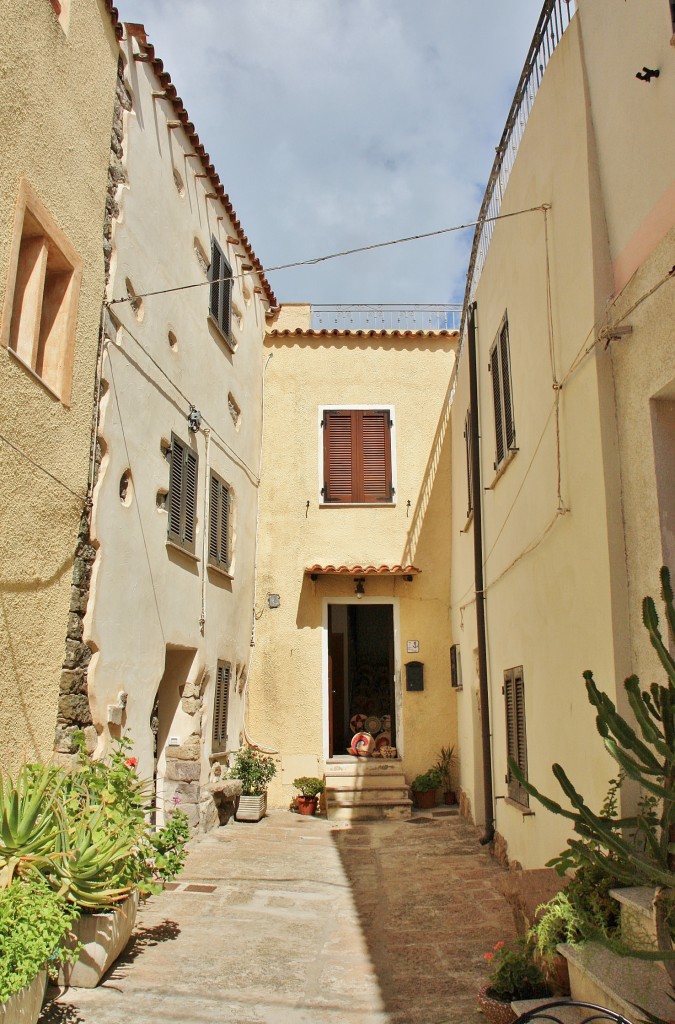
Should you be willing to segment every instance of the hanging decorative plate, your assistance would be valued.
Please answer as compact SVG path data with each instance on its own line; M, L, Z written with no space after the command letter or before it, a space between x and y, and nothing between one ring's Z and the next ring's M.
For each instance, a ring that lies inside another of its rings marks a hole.
M376 737L375 742L375 749L380 753L383 747L387 747L391 745L391 737L389 733L382 732Z
M352 732L355 733L360 732L364 727L366 716L359 714L354 714L350 720L350 727Z
M353 736L351 747L353 753L358 756L369 757L374 747L374 741L372 736L367 732L358 732Z
M386 732L391 732L391 716L388 714L381 716L381 729Z
M375 715L370 715L365 720L363 724L363 729L373 735L375 735L381 731L382 727L380 718Z

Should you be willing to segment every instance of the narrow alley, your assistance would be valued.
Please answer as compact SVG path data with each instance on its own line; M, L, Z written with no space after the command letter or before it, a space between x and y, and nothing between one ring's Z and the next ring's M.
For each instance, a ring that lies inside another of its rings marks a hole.
M482 1020L476 1008L476 993L488 973L482 956L498 940L514 934L511 913L499 890L503 870L478 843L479 831L453 812L415 813L411 821L346 824L275 811L257 825L235 822L193 841L185 870L173 887L142 907L130 945L98 989L66 991L45 1005L40 1024L159 1024L216 1021L228 1024L468 1024Z

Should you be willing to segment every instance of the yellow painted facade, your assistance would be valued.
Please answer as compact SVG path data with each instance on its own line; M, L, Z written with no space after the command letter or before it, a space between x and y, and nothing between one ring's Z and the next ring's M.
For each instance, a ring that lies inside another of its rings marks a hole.
M266 373L255 642L249 691L249 731L254 742L279 752L281 771L269 793L273 805L287 805L294 794L292 780L299 775L321 775L329 750L328 671L328 606L333 606L334 628L347 638L347 607L364 609L385 605L393 609L394 670L397 708L396 744L408 782L433 765L441 747L456 742L455 700L450 678L449 570L451 525L449 512L451 480L448 387L455 359L456 335L441 336L427 333L406 336L388 332L369 337L352 333L316 334L310 330L308 306L283 306L267 332L266 349L271 358ZM357 409L370 406L391 410L395 492L392 502L382 506L326 504L322 495L322 417L324 408ZM354 575L318 575L315 581L304 570L313 565L413 565L422 571L410 581L395 576L365 576L363 598L356 599ZM424 664L424 691L408 692L405 687L405 664L415 659ZM336 735L333 756L346 755ZM408 641L418 641L420 653L408 653ZM269 595L279 595L279 607L270 607Z
M49 757L53 746L60 672L63 659L73 560L83 496L86 496L98 333L104 283L103 224L118 50L112 19L104 3L73 0L61 22L48 1L39 0L28 14L24 4L4 3L0 67L0 136L13 142L3 146L0 161L0 305L3 344L0 348L0 472L5 482L0 510L0 645L4 651L0 671L0 767L13 771L25 758ZM14 222L22 186L30 191L34 211L45 211L51 219L51 235L81 268L81 282L73 314L70 363L57 390L48 387L7 348L13 302L21 227Z

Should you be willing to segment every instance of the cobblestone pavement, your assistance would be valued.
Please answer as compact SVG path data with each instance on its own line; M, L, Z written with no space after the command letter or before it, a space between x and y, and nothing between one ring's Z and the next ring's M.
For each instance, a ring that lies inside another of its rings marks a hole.
M186 867L175 888L151 899L140 911L134 936L122 958L97 990L67 990L45 1006L40 1024L202 1024L441 1024L482 1024L474 996L487 975L483 955L499 939L513 935L512 917L498 887L503 872L478 843L479 831L456 815L443 812L416 814L410 822L334 823L278 811L258 824L232 823L193 842Z

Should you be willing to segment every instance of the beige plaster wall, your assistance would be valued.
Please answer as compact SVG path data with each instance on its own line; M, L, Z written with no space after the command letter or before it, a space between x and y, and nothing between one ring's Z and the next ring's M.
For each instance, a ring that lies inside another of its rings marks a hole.
M257 486L259 461L264 312L254 275L235 279L233 295L235 351L231 350L208 319L209 290L206 273L195 252L195 241L210 260L212 234L218 239L237 274L239 246L226 241L237 233L220 203L206 198L210 183L199 177L200 161L184 158L193 151L184 130L167 127L174 114L168 103L151 95L160 89L151 65L131 59L138 43L125 43L126 79L134 104L125 118L124 158L127 181L120 193L121 216L114 229L110 297L125 296L128 281L136 294L201 281L204 286L145 299L136 314L129 304L113 305L105 352L101 431L104 453L95 499L92 536L99 546L84 637L95 650L89 673L89 692L101 752L108 742L107 709L123 690L129 694L121 728L133 741L141 776L153 775L151 713L161 680L160 736L194 747L194 734L204 733L195 776L190 765L185 782L208 781L217 661L233 665L227 746L237 750L242 737L243 699L238 683L247 664L252 620ZM170 442L172 431L198 454L196 558L167 544L167 513L157 496L168 489L169 464L161 448ZM204 542L208 466L234 488L234 529L231 579L206 564ZM200 431L190 434L186 421L192 404L204 417ZM119 479L130 469L132 484L126 504L120 500ZM230 393L242 412L237 426L227 406ZM175 183L174 169L183 181L182 195ZM160 749L159 770L163 771L164 753Z
M328 602L341 598L355 602L353 577L320 577L313 583L303 570L312 564L415 564L423 572L412 581L366 577L364 603L376 598L395 603L396 659L399 672L406 661L420 659L425 665L425 691L401 694L402 731L397 740L408 780L433 765L441 745L456 742L455 699L450 683L449 565L450 561L450 441L447 388L454 362L455 338L414 338L311 337L307 335L267 337L266 348L273 356L267 372L256 642L250 686L250 729L255 741L280 752L281 772L269 794L274 805L286 805L294 794L291 781L300 774L322 774L327 745L325 616ZM395 429L396 503L386 507L321 507L319 460L321 441L319 406L391 405ZM296 322L286 306L281 309L285 330L306 322L307 309L299 308ZM419 655L406 654L406 640L419 640ZM280 594L280 608L268 608L267 594Z
M552 58L530 116L502 206L503 213L551 203L551 210L503 220L496 227L478 289L478 370L484 521L484 549L496 828L507 839L509 856L527 867L540 866L564 847L568 825L533 802L531 816L506 800L506 729L502 690L504 670L524 666L529 777L544 793L561 796L549 769L554 761L563 764L584 794L599 808L613 768L595 732L594 715L587 702L581 673L589 667L611 695L630 669L625 564L611 358L602 346L591 346L603 322L612 282L593 131L584 79L578 23L575 19ZM478 819L483 818L473 592L473 525L463 534L453 529L452 632L460 644L465 683L458 709L464 785ZM508 310L517 452L502 474L496 477L489 349ZM461 426L468 406L468 359L462 353L453 408L453 521L463 525L466 517L466 485L458 470L466 464ZM554 378L563 382L559 409L561 506L559 514ZM551 288L551 333L546 295ZM578 368L567 376L580 353Z
M675 105L675 48L671 43L673 32L668 3L630 0L617 5L611 0L579 0L579 16L594 131L597 145L599 177L602 189L611 257L614 267L616 291L620 291L640 264L675 225L675 133L672 128L672 112ZM645 66L660 71L659 77L647 83L634 77Z
M104 276L102 238L113 105L118 52L112 24L102 2L73 0L65 32L48 1L30 5L7 0L2 5L2 40L0 44L0 199L0 309L5 307L15 205L21 179L25 177L82 259L83 269L76 328L70 405L65 407L3 347L0 351L0 435L0 472L5 482L0 510L0 644L4 653L0 670L0 767L14 772L24 758L48 757L52 751L61 664L63 659L72 565L82 501L76 496L86 494L96 354ZM10 442L63 483L57 483L10 446Z

